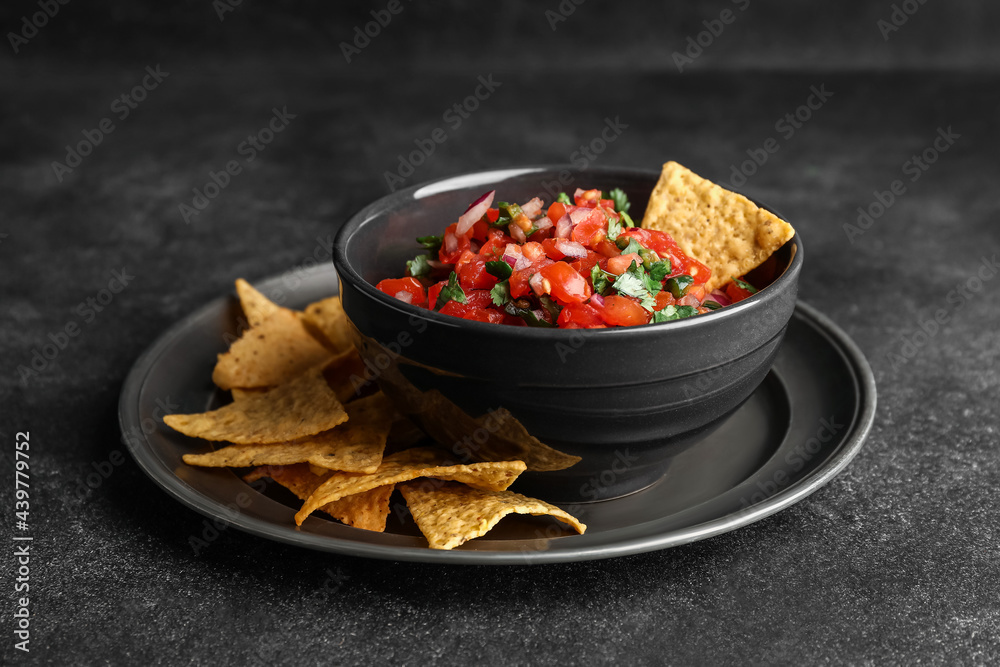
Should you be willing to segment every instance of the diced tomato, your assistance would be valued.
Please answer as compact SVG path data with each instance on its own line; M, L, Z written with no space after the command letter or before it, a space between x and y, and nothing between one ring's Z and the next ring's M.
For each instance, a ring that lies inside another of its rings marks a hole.
M614 200L608 199L599 199L599 206L606 209L610 211L615 211L615 205Z
M493 305L492 297L490 295L490 291L485 289L468 289L470 290L465 290L466 302L469 306L477 308L487 308Z
M469 248L471 244L471 234L467 234L463 236L457 236L455 232L458 223L452 223L446 230L443 239L442 247L439 251L439 260L444 263L452 264L456 262L461 255L463 251ZM455 250L448 250L453 246Z
M617 326L631 326L649 323L650 313L643 308L637 300L631 297L618 295L604 297L604 307L597 307L602 318L608 325Z
M458 301L450 300L440 309L440 313L459 317L463 317L470 311L470 307L468 305L457 302Z
M753 295L751 292L741 287L736 282L730 282L725 288L726 295L730 298L733 303L737 303Z
M526 295L531 291L528 282L532 275L539 272L542 268L554 262L543 255L543 257L520 271L514 271L509 279L511 297L515 299Z
M531 241L529 241L522 245L522 252L524 256L533 262L546 256L546 253L542 243Z
M588 250L588 255L584 258L580 258L570 262L570 266L579 273L584 276L589 277L591 273L593 266L597 265L602 258L602 256L595 252Z
M477 255L471 251L473 250L467 248L463 251L455 262L455 266L454 270L459 273L463 266L470 262Z
M633 261L642 266L642 258L636 253L630 253L625 255L621 255L609 258L607 262L607 272L616 275L620 275L626 272Z
M566 213L566 208L564 204L558 201L552 203L547 210L547 216L554 224Z
M711 276L711 269L697 260L691 257L687 257L687 274L691 275L696 285L702 285L708 281Z
M448 280L443 280L433 285L428 289L427 300L428 308L435 309L436 307L438 297L442 289L448 285Z
M401 292L409 295L409 301L405 296L402 300L415 305L422 305L426 303L427 299L427 295L422 285L416 278L410 277L398 279L386 279L379 282L376 286L377 289L398 299Z
M493 309L471 307L461 316L465 319L493 323L498 324L503 323L505 314Z
M587 303L573 303L564 307L559 316L557 322L558 326L565 328L571 328L575 327L584 328L603 328L605 324L598 311L595 307Z
M490 228L488 224L482 220L475 222L472 228L471 238L482 242L486 240L488 232Z
M584 206L592 208L598 205L600 199L601 191L596 189L584 191L578 188L574 195L574 201L577 206Z
M486 260L480 256L474 254L468 262L456 266L460 284L463 290L488 290L495 286L497 278L486 271Z
M480 250L478 254L487 261L493 261L501 259L505 248L508 241L503 240L502 237L490 236Z
M487 219L490 223L495 223L499 218L499 210L496 208L489 208L486 213Z
M604 239L594 246L595 251L606 257L615 257L621 254L621 253L616 244L606 239Z
M584 245L592 248L606 238L607 221L605 217L599 210L595 209L588 217L581 222L575 225L571 234L571 239Z
M655 310L660 310L669 305L674 305L676 302L672 294L667 290L662 290L655 296Z
M587 300L591 294L591 288L586 279L566 263L562 262L555 262L541 269L539 274L550 283L548 290L549 294L561 305L567 305L573 303L580 303Z
M556 246L557 239L544 239L541 243L546 255L553 260L560 260L566 257Z

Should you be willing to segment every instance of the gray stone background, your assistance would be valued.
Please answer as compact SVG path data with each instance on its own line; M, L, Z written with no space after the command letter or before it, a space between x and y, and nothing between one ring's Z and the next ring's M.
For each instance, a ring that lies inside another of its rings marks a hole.
M584 2L410 3L347 62L341 47L387 3L85 3L75 0L37 19L40 2L4 3L0 69L0 453L4 507L12 509L15 432L31 432L31 652L13 650L14 557L3 557L7 597L1 655L5 664L301 664L403 663L986 664L1000 662L1000 562L998 558L999 280L979 270L997 257L1000 5L969 0L894 3L886 2ZM833 483L791 509L742 530L677 549L605 561L540 567L460 568L368 561L300 550L229 530L196 557L187 542L203 518L168 498L124 455L116 420L116 398L131 363L160 332L243 277L256 280L302 264L351 212L388 192L386 175L436 127L448 127L448 139L404 181L408 184L471 169L568 160L611 117L628 125L596 163L653 168L670 158L723 182L771 137L780 145L741 187L784 212L810 246L799 295L841 325L866 352L878 380L880 410L866 448ZM179 207L239 153L240 142L266 124L276 106L296 117L199 215L186 221ZM474 91L478 77L492 75L501 86L456 128L443 115ZM726 9L734 18L680 72L675 57ZM115 127L69 172L54 165L106 119ZM778 123L808 100L812 86L834 93L789 135ZM897 181L906 189L859 234L849 226ZM114 101L143 83L146 66L169 72L132 109ZM77 333L34 373L18 370L69 326ZM947 130L958 137L924 171L911 162ZM115 270L135 277L99 311L85 304L107 288ZM112 471L94 492L75 492L97 468ZM12 510L0 511L4 536L14 532Z

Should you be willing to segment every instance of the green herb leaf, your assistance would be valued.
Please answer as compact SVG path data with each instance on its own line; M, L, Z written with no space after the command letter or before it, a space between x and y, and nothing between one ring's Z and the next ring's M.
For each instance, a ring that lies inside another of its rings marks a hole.
M497 206L502 216L506 216L511 222L523 213L519 205L515 203L501 202Z
M615 188L610 191L605 199L612 199L614 202L615 210L619 212L626 213L630 207L630 203L627 194L619 188Z
M562 310L562 306L558 305L550 296L546 294L539 297L539 301L543 308L547 310L554 322L556 322Z
M642 277L641 270L633 259L628 269L615 280L612 286L621 294L641 298L648 295L648 291Z
M672 277L666 281L666 287L676 299L683 297L693 283L693 279L690 275L682 274Z
M414 277L418 277L428 275L431 270L428 260L430 259L430 255L419 255L412 260L408 260L406 263L409 274Z
M491 291L490 294L494 304L498 306L505 306L510 300L510 291L508 281L504 280L496 284Z
M573 205L573 202L566 192L560 192L557 197L556 201L565 204Z
M431 235L429 236L416 237L417 242L426 249L435 252L440 248L443 242L443 237Z
M697 309L691 306L679 306L669 305L659 311L654 312L653 317L653 321L657 323L686 318L698 314Z
M513 271L511 266L505 261L499 260L501 261L487 261L485 267L487 272L502 281L507 280L511 275Z
M651 278L661 284L663 280L671 271L671 263L669 257L652 263L649 269L649 273Z
M639 254L643 248L633 237L628 237L628 242L623 249L619 244L619 246L623 255L633 253Z
M453 300L463 304L467 303L466 296L459 283L457 275L453 270L449 276L448 285L442 289L438 296L436 307L438 310L448 302Z
M602 270L598 264L596 264L592 267L591 274L591 280L595 293L603 295L606 292L610 285L609 276L611 275Z
M634 222L631 218L626 211L619 211L619 212L626 227L634 227L636 226Z
M723 307L723 306L715 301L711 300L705 300L702 305L707 308L714 311L719 309Z
M623 229L621 222L609 217L608 224L607 238L611 241L616 241Z
M748 283L738 278L733 279L737 285L753 294L757 293L759 291Z
M532 310L519 308L511 301L505 305L505 310L508 314L521 317L529 327L542 327L551 328L556 325L538 318L536 314Z

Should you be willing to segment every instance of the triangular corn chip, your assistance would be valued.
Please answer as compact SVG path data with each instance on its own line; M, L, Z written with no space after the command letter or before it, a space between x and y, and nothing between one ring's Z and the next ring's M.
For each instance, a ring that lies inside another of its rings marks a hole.
M315 334L319 334L329 349L335 352L342 352L354 346L348 320L339 297L335 296L308 305L303 312L307 324Z
M237 294L243 311L248 323L251 327L258 326L269 317L279 311L281 307L271 301L244 279L240 278L235 281Z
M213 374L213 380L221 389L270 387L280 385L308 369L329 359L331 354L303 326L300 314L282 307L262 323L247 330L240 339L234 341L226 353L219 355Z
M587 527L565 511L553 505L509 491L487 491L452 482L436 484L409 482L398 486L416 523L432 549L452 549L471 539L484 535L505 516L512 513L536 515L549 515L571 526L583 535Z
M394 486L389 485L375 488L365 492L345 497L320 507L319 510L327 513L348 525L377 532L384 532L389 509L389 502ZM296 464L285 466L266 466L257 468L242 478L248 483L264 477L269 477L289 490L302 500L306 499L325 478L328 471L321 477L311 473L308 464Z
M641 227L667 232L683 251L709 267L713 273L705 286L712 290L744 275L761 264L795 234L791 225L742 196L700 177L676 162L667 162L649 200Z
M410 480L420 477L430 477L457 481L488 490L504 490L526 469L524 463L519 461L476 463L465 465L447 465L447 453L431 448L418 448L401 452L384 458L376 473L364 475L345 473L334 473L311 494L295 517L298 526L314 511L321 506L345 496L363 492L381 486Z
M339 400L324 378L320 368L315 368L287 383L266 391L246 393L239 400L214 411L204 413L166 415L163 420L167 425L187 435L217 441L225 441L241 444L275 443L302 438L328 430L347 420L348 416Z
M336 428L293 441L269 444L233 445L203 454L187 454L183 456L184 463L206 467L230 467L275 466L308 463L327 470L367 473L374 473L381 463L388 433L392 424L393 408L383 394L379 393L350 403L344 406L350 420Z

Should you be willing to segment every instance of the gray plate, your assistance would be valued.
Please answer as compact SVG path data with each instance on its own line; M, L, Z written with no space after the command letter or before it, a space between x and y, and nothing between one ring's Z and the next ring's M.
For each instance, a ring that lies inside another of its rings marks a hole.
M292 519L299 505L281 488L268 487L261 494L248 486L232 470L195 468L182 463L182 454L209 449L204 441L188 438L163 425L156 402L167 398L180 404L179 412L200 412L220 399L210 379L217 352L224 351L235 333L240 310L234 299L228 296L213 301L171 328L138 359L123 385L118 418L130 451L146 474L172 496L198 512L259 536L305 547L349 555L403 561L493 564L517 564L598 559L656 550L700 540L750 524L798 502L831 480L859 451L874 419L876 400L874 377L860 350L840 329L810 306L798 304L773 369L751 398L715 433L675 458L666 475L651 487L624 498L566 508L589 526L585 536L570 534L549 517L509 516L487 535L451 551L429 550L396 494L385 534L344 526L317 513L298 528ZM337 293L337 279L332 266L319 266L304 272L273 278L256 285L266 294L293 308Z

